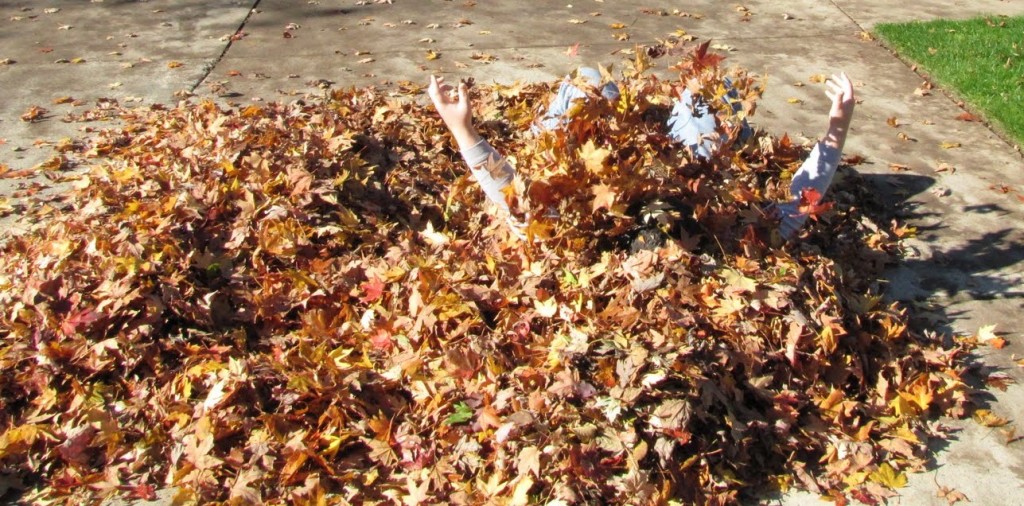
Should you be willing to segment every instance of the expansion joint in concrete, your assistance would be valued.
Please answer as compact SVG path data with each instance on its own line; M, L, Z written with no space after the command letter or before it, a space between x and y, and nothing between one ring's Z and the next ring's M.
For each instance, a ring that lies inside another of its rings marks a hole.
M216 59L207 65L203 73L195 83L190 87L189 92L194 92L198 87L202 85L209 76L224 58L233 45L236 37L243 33L245 27L250 19L257 10L262 0L253 0L253 4L249 9L245 17L241 22L231 37L229 37L223 49Z

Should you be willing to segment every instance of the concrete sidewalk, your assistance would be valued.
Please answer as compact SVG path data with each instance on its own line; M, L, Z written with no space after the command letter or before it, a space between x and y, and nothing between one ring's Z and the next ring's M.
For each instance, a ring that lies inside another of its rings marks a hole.
M864 33L879 22L995 14L1024 15L1024 2L1017 0L913 0L897 5L885 0L691 1L535 0L529 3L476 0L311 1L259 0L43 1L17 0L0 4L0 162L17 169L28 168L53 156L52 149L37 142L84 135L82 129L111 128L106 122L62 122L68 113L79 114L104 98L127 104L175 103L182 91L234 104L290 100L307 93L322 94L320 86L346 87L373 84L396 90L425 84L431 73L488 81L554 80L578 65L619 63L622 51L683 31L702 40L711 38L732 63L767 76L768 88L754 121L764 129L805 141L822 133L828 101L811 76L844 70L856 81L860 104L845 151L868 160L856 169L877 182L880 190L909 209L906 217L919 231L909 258L889 276L892 296L932 308L926 314L941 331L971 334L984 325L997 323L1012 344L1000 351L980 349L982 367L1002 369L1018 381L1005 391L989 390L992 411L1015 422L1024 419L1024 372L1011 358L1024 356L1024 335L1014 321L1024 314L1024 250L1016 246L1024 240L1024 163L1018 150L983 124L955 120L962 111L956 100L938 88L918 95L923 78ZM976 505L1019 504L1024 494L1024 457L1019 442L1006 446L999 432L968 420L952 422L956 440L937 455L935 471L912 476L899 503L944 505L934 481L965 493ZM50 110L42 121L27 123L18 118L34 105ZM0 179L0 197L11 197L25 181ZM816 496L795 493L781 500L786 504L820 504ZM52 103L60 97L71 97L84 105ZM896 175L889 168L895 162L911 169ZM961 142L962 149L942 149L945 141ZM898 129L886 124L891 117L898 117ZM578 43L578 56L566 55Z

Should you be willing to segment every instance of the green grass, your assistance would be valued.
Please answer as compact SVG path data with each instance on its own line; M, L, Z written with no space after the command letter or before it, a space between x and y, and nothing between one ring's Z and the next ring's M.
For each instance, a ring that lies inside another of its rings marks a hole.
M1019 143L1024 143L1024 17L1010 17L990 16L961 21L946 20L877 25L875 30L888 45L903 57L918 63L920 70L926 72L938 83L948 88L965 100L977 111L999 126Z

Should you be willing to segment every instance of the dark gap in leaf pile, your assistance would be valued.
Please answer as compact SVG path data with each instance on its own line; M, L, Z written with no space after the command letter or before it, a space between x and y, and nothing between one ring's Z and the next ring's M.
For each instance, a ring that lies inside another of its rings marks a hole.
M327 99L226 110L206 101L169 108L117 109L125 127L70 146L62 156L92 161L61 205L37 207L31 232L5 240L0 257L0 367L0 463L27 486L23 501L79 502L114 495L147 499L160 487L180 486L179 498L210 502L445 502L476 505L497 497L510 503L734 503L747 494L798 487L834 497L881 500L924 463L932 415L964 415L968 390L960 380L962 348L945 349L908 328L906 313L879 296L878 275L897 258L898 242L871 190L853 173L829 194L836 202L792 244L780 241L765 204L787 198L788 180L807 150L760 132L747 142L730 141L711 161L696 163L663 133L672 96L687 85L713 103L727 90L718 61L699 51L681 57L678 79L662 80L645 73L651 62L642 53L624 65L619 103L594 98L580 106L563 132L531 136L528 127L551 92L551 84L477 85L472 90L482 131L515 165L520 175L508 197L520 230L489 210L432 107L370 88L335 91ZM719 115L751 114L761 87L755 78L733 71L743 109Z

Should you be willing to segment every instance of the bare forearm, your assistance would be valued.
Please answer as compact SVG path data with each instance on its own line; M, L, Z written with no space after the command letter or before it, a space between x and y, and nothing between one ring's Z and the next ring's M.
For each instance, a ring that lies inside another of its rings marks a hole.
M824 144L841 152L843 150L849 127L848 122L836 121L830 121L829 127L825 135L822 139Z
M448 125L454 139L460 151L465 152L480 142L482 138L472 125L467 126L463 125Z

